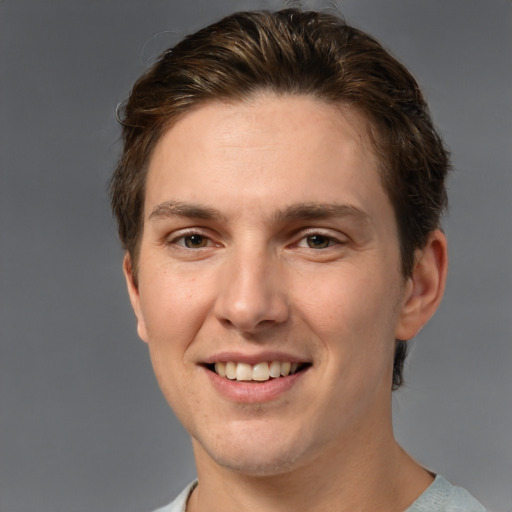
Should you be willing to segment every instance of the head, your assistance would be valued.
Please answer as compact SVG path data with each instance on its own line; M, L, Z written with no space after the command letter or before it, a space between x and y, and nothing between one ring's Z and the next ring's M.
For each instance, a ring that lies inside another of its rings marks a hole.
M143 214L148 166L155 147L165 133L184 116L213 101L243 102L264 91L285 96L304 95L329 105L348 107L360 113L368 122L368 139L378 160L380 179L393 207L399 238L402 274L406 279L413 271L416 251L424 247L431 233L439 227L440 218L446 206L445 178L449 167L447 152L433 126L426 103L418 85L410 73L373 38L332 15L288 9L277 12L256 12L236 13L188 37L166 52L136 83L121 113L124 149L111 183L112 206L118 222L120 239L132 262L132 272L136 281L141 236L144 228ZM397 339L393 375L393 389L401 386L403 364L407 353L405 341Z

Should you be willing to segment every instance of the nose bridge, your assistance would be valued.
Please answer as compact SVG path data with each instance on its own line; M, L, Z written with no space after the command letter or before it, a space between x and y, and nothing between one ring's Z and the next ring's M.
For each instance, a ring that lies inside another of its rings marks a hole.
M259 243L256 239L239 246L231 248L229 256L226 260L222 277L222 282L216 305L216 314L220 320L231 325L244 332L250 332L258 329L265 325L283 323L288 317L288 306L285 288L280 270L280 265L277 255L270 250L264 243Z

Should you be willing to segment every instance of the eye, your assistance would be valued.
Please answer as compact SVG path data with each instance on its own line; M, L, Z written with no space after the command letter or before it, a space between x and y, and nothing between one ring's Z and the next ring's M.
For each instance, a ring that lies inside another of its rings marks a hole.
M183 244L188 248L201 248L206 246L208 242L207 238L199 234L191 234L193 235L188 235L183 237Z
M329 236L317 233L312 234L302 238L297 245L299 247L305 247L313 249L324 249L329 247L340 243L339 241Z
M333 244L333 240L326 236L320 234L311 235L306 238L307 246L314 249L321 249L326 248Z
M170 241L170 243L187 249L199 249L208 247L212 245L212 241L208 237L198 233L191 233L184 235L180 236Z

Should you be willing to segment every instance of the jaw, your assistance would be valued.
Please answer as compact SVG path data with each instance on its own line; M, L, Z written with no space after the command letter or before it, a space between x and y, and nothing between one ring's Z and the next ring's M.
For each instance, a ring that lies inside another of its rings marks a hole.
M212 471L227 471L234 476L239 475L247 477L283 477L297 475L309 475L312 479L319 469L330 468L334 472L343 466L354 466L366 460L370 464L373 456L395 443L390 422L379 421L380 432L376 434L371 424L362 425L350 414L344 418L341 410L339 419L330 423L325 422L325 415L315 405L315 400L310 397L299 404L287 400L276 404L238 404L230 409L223 419L212 423L208 432L202 430L192 431L194 450L198 472L207 475ZM307 421L316 414L317 421Z
M299 400L292 398L261 403L256 402L223 403L214 409L214 415L205 416L201 423L210 425L207 431L197 424L188 429L192 436L198 470L203 467L204 474L218 470L252 477L273 477L325 466L335 465L351 459L350 452L360 451L356 445L370 445L374 442L367 439L360 443L355 423L350 415L344 418L341 410L338 417L327 421L323 406L319 406L314 396L308 393ZM244 387L256 387L260 385L244 383Z

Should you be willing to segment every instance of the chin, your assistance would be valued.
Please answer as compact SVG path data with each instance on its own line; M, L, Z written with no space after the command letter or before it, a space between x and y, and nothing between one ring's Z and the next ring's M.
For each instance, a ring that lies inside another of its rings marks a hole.
M260 453L254 453L254 450L239 451L235 456L224 454L214 454L212 458L216 457L215 461L219 466L243 475L258 477L263 477L274 476L292 471L297 465L297 458L296 454L282 453L264 456Z
M301 438L297 436L284 435L282 430L278 432L257 432L247 429L243 436L237 435L222 436L220 443L214 439L194 440L196 452L201 450L211 460L219 466L237 473L249 476L262 477L278 475L291 471L298 466L306 454L304 439L298 442Z

